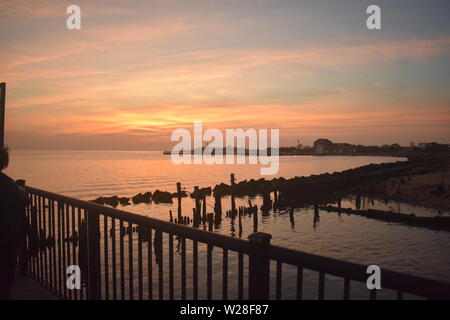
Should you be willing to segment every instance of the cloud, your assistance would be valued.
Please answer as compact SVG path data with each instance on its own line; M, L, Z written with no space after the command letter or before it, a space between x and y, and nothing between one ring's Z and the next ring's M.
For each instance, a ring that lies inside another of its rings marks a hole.
M78 32L69 32L53 18L64 18L66 11L55 5L35 5L27 1L5 1L0 4L0 15L16 27L0 46L0 73L8 85L7 131L22 145L27 134L42 137L40 145L53 141L60 147L64 139L76 145L76 138L90 146L103 144L115 138L124 145L132 139L135 146L151 140L163 145L173 128L190 126L194 120L202 120L209 125L219 128L239 126L262 127L281 127L288 136L310 134L314 131L341 134L345 132L367 133L386 128L393 132L399 128L440 128L449 120L448 107L450 98L447 93L419 83L412 83L396 74L399 64L408 61L412 69L449 54L450 38L385 40L348 45L291 43L287 46L267 42L255 47L242 42L229 41L227 45L218 45L221 35L209 30L226 32L226 24L214 24L215 16L202 18L178 13L165 16L154 16L150 19L128 11L124 5L104 6L100 3L86 2L87 26ZM382 78L371 83L371 72L382 72ZM36 27L32 31L22 32L21 23ZM121 16L115 19L89 19L101 16ZM35 23L40 19L49 19L46 24Z

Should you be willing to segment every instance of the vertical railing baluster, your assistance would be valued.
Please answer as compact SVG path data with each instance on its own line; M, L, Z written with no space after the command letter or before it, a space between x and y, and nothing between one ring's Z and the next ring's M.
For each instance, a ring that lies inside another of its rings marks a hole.
M129 294L130 300L134 300L134 293L133 264L133 225L130 221L128 224L129 230L128 238L129 242L129 270Z
M109 298L109 267L108 240L108 218L105 214L103 217L103 232L104 238L103 236L104 246L104 279L105 295L105 299L108 300Z
M61 241L60 245L62 249L62 255L61 276L61 282L63 291L63 295L64 299L67 299L67 287L65 281L64 282L66 271L66 261L65 238L66 240L65 233L65 204L61 204L61 222L60 220L61 228Z
M228 298L228 250L225 248L223 248L223 277L222 284L223 292L222 296L223 300L227 300Z
M54 268L53 259L53 247L52 242L53 234L52 230L53 224L53 219L52 215L53 211L52 204L52 200L48 199L48 244L49 252L48 256L49 262L49 282L51 291L53 292L55 291L54 284L53 272Z
M211 300L212 298L212 257L213 245L209 244L207 246L207 300Z
M32 246L33 250L32 254L33 258L33 275L35 279L38 279L38 271L39 273L38 266L39 266L38 261L38 251L39 239L38 234L37 213L37 208L35 203L36 199L35 201L36 196L33 194L31 196L32 206L31 210L32 232Z
M198 299L198 242L199 241L195 240L193 242L193 299L196 300Z
M324 299L325 281L325 273L323 272L319 272L319 283L318 298L319 300L323 300Z
M162 232L160 231L156 231L155 229L155 254L157 257L158 267L159 289L159 299L162 300L164 299L164 268L163 247L163 239Z
M41 247L42 245L42 241L41 216L41 211L39 203L40 199L40 197L39 196L35 196L35 204L37 212L37 252L38 270L38 274L37 276L38 280L42 282L43 278L42 253Z
M45 207L45 199L41 195L40 200L40 204L42 212L42 228L43 234L42 238L43 260L44 278L44 282L45 286L49 287L50 285L48 267L49 267L47 263L47 247L48 249L47 242L47 229L46 222L47 224L46 213L47 211Z
M65 238L66 243L66 247L67 253L66 251L67 257L67 263L66 268L71 265L71 253L70 242L71 244L70 237L70 208L71 206L67 204L66 207L66 240ZM68 289L68 299L71 300L72 300L72 290Z
M71 222L72 229L72 254L73 264L75 265L79 264L77 262L76 248L78 244L77 241L78 241L78 237L76 237L76 231L75 208L76 207L72 206L71 215L72 224ZM77 300L78 300L78 289L75 289L74 292L74 299Z
M243 300L243 269L244 271L243 262L243 253L239 252L238 257L238 300Z
M119 235L119 241L120 261L120 285L121 299L124 300L125 298L125 277L124 256L124 236L125 234L123 228L124 230L124 224L122 219L120 219L119 222L119 230L120 228Z
M87 219L88 237L88 270L89 277L88 284L88 298L91 300L96 300L101 299L101 273L100 250L100 237L101 239L99 215L96 211L84 211Z
M174 299L174 268L173 245L173 235L171 234L169 234L169 299L172 300Z
M58 264L57 271L57 278L58 296L62 298L63 297L62 272L62 248L61 243L62 239L61 228L61 204L58 200L58 202L56 202L57 216L57 226L56 224L57 232L57 238L55 242L55 244L57 247Z
M282 290L282 263L279 261L277 261L276 270L276 300L281 300Z
M297 290L296 299L298 300L302 300L303 296L303 268L301 267L297 267Z
M111 250L112 266L112 276L113 296L113 300L117 300L117 276L116 255L116 224L115 219L113 216L111 219L111 240L112 246Z
M30 275L34 277L35 270L34 269L34 256L32 251L33 245L33 231L32 227L33 225L32 202L29 203L31 204L27 207L29 226L28 233L28 247L30 251L29 254L29 263ZM32 201L32 195L28 194L30 198L30 201Z
M152 247L152 230L150 227L148 230L147 252L147 263L148 283L148 294L149 300L152 300L153 298L153 260L152 254L153 256Z
M53 199L51 202L52 212L52 248L53 270L53 280L54 292L58 294L58 275L57 254L57 205L56 208L55 207L55 203ZM56 213L55 215L55 210L56 209Z
M81 246L83 242L82 238L81 238L83 233L81 229L82 229L82 220L81 213L82 209L79 207L77 211L77 219L78 239L78 260L80 264L80 266L81 268L81 263L80 263L82 258L82 250ZM84 293L85 287L82 282L82 286L80 292L80 299L83 300L84 298Z
M345 278L344 281L344 300L349 300L350 296L350 280L349 278Z
M142 239L142 227L138 226L137 225L138 241L138 294L139 300L143 300L143 266Z
M27 228L28 236L27 246L28 252L28 257L29 273L33 278L34 270L33 261L34 261L32 253L32 224L33 226L32 219L32 194L28 192L27 193L27 194L30 200L30 204L26 207L27 220L28 224L28 230Z
M27 254L26 256L27 266L27 274L31 275L31 257L29 256L30 240L30 232L29 232L31 224L30 221L30 215L29 210L30 206L29 205L25 207L25 220L27 225L26 226L24 231L25 231L26 238L25 245L25 250ZM27 195L29 198L29 194L27 191Z
M186 238L182 237L181 240L181 251L182 249L181 256L181 286L182 300L185 300L186 298Z

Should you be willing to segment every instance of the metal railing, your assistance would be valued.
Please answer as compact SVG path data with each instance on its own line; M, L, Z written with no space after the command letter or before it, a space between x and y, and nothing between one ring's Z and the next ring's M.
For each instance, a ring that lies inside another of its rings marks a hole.
M25 187L32 203L26 210L29 225L27 238L28 272L49 290L62 299L236 299L256 299L283 298L283 267L287 265L295 268L295 295L297 299L303 299L304 269L318 273L317 299L324 299L326 275L343 278L342 298L350 299L350 282L367 282L366 266L271 245L270 235L263 233L253 233L246 241L190 227L139 215L33 188ZM382 269L382 288L397 291L396 298L401 300L406 293L430 299L450 299L450 284ZM78 265L81 269L83 287L78 290L69 290L66 285L67 276L66 269L70 265ZM271 264L276 264L273 282L270 270ZM369 298L376 299L376 290L371 290Z

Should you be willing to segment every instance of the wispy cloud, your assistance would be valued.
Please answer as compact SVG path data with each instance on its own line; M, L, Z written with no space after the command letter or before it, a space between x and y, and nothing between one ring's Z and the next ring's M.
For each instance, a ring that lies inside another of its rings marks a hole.
M42 141L61 141L57 136L92 140L89 145L128 135L136 146L149 141L167 142L172 128L189 126L195 120L202 120L209 125L222 128L245 124L254 127L280 127L289 138L298 135L311 135L315 132L345 137L345 132L356 134L355 139L384 127L390 133L415 127L428 134L432 128L442 128L449 117L450 96L443 88L449 81L448 76L425 75L412 81L400 73L401 66L407 63L414 70L426 70L426 65L438 69L439 60L450 56L450 37L447 33L438 37L371 38L355 41L330 42L304 42L297 40L282 44L272 37L258 45L232 38L233 23L240 23L243 31L252 26L254 16L246 20L235 14L235 20L227 21L225 13L213 11L211 16L200 16L192 12L169 11L179 3L173 1L162 10L171 14L155 13L149 18L124 2L83 2L83 14L87 19L81 30L72 33L64 28L65 10L63 2L44 2L37 5L28 1L7 1L0 2L1 25L12 28L0 45L0 73L8 85L8 131L23 143L25 132L44 137ZM450 138L450 132L440 129L440 135ZM401 133L402 139L407 140L406 131Z

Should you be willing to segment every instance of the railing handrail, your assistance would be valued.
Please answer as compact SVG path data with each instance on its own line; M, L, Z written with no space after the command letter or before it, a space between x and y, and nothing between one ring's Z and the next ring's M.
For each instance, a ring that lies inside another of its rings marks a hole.
M91 202L73 198L28 186L26 186L26 190L30 191L35 194L41 196L60 202L84 209L89 213L90 211L105 215L112 218L116 218L142 226L147 226L159 231L180 236L201 242L208 243L214 246L248 254L250 250L249 242L244 240L234 238L219 234L206 231L188 226L172 223L158 219L137 214L122 210L101 205Z
M150 217L144 216L82 200L27 186L27 191L49 199L84 209L86 213L93 212L133 223L142 226L146 226L161 232L164 232L241 253L251 254L251 242L211 232ZM269 259L291 265L344 278L353 281L366 282L368 276L366 272L367 266L360 264L314 254L273 245L268 245L266 254ZM429 298L450 298L450 283L393 271L382 268L382 287Z
M366 282L368 277L367 270L368 266L360 264L323 256L292 249L271 245L268 249L268 253L269 259L282 262L286 264L302 267L308 269L313 270L359 282ZM436 297L442 298L445 297L450 298L450 283L431 279L405 273L401 273L387 269L382 268L381 273L381 283L383 288L395 290L402 287L401 291L415 295L431 298Z

